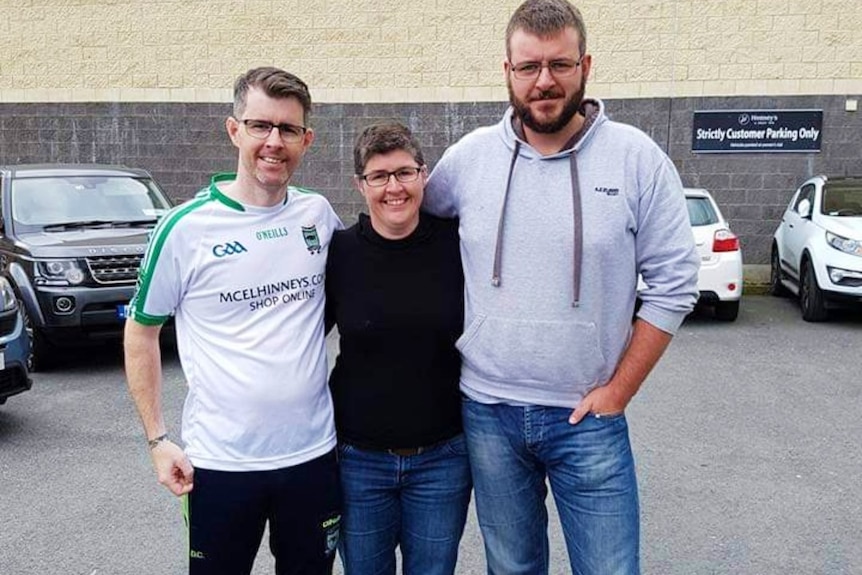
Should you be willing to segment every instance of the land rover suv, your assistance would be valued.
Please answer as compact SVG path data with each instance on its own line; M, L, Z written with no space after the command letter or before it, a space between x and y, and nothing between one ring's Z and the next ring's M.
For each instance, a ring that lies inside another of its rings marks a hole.
M0 273L12 284L30 340L29 368L34 372L48 367L54 358L55 348L121 336L127 306L132 295L149 233L161 215L171 207L171 201L146 171L116 166L88 165L18 165L0 167Z

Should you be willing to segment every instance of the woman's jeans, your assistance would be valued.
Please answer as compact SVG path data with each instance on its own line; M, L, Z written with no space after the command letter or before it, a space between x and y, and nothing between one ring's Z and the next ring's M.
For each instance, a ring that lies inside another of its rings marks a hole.
M568 423L572 408L483 404L465 398L461 407L470 457L479 523L484 540L489 574L504 575L545 575L549 572L548 517L545 501L549 481L561 521L572 573L580 575L634 575L639 573L639 511L635 470L625 415L603 416L588 415L575 426Z
M400 545L402 560L402 570L405 575L450 575L454 573L459 544L464 528L471 492L471 480L464 436L460 435L415 455L398 455L390 452L365 450L343 443L339 445L341 480L344 507L339 548L345 571L348 575L394 574L396 570L395 548Z

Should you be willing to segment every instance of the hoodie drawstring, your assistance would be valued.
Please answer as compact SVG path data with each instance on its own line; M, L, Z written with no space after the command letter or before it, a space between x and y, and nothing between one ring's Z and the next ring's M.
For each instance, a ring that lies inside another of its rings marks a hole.
M577 153L574 149L570 156L570 166L573 216L573 294L572 307L578 307L580 294L583 242L582 208L577 163Z
M573 217L573 265L572 269L573 289L572 307L579 307L583 243L582 208L577 163L577 153L573 149L570 155L570 165ZM520 151L521 141L516 138L511 161L498 224L494 261L491 282L494 287L499 287L501 283L501 265L504 221L508 198L512 184L514 168ZM575 135L572 142L567 143L566 147L572 146L586 130L582 130L581 133Z
M504 221L507 201L511 186L515 164L518 158L521 142L516 139L514 150L510 164L506 188L504 194L498 225L493 268L491 283L495 287L499 287L501 282L501 261Z

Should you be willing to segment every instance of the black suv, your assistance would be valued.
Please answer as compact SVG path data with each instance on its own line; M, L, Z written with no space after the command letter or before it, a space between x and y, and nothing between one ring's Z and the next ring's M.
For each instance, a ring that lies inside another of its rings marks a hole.
M52 348L121 336L127 306L132 295L149 233L159 217L171 207L171 201L146 171L118 166L86 165L19 165L0 167L0 273L10 281L17 297L31 342L28 366L33 372L46 368L52 361Z

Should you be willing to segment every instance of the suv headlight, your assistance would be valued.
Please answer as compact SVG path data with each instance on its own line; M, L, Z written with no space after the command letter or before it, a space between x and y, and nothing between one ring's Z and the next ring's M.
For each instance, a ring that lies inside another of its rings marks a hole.
M826 234L827 243L834 248L845 253L862 257L862 242L856 240L845 238L827 231Z
M0 311L4 312L14 308L16 305L16 297L11 285L7 279L0 277Z
M85 275L83 271L76 260L45 260L36 263L37 272L38 276L35 281L40 284L45 285L77 285L83 283Z

